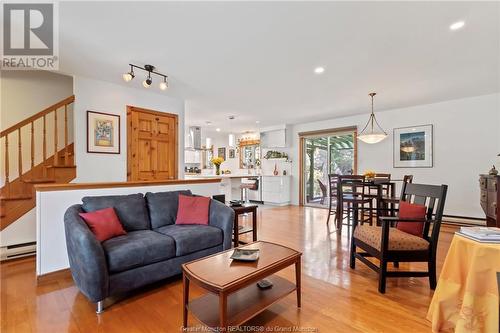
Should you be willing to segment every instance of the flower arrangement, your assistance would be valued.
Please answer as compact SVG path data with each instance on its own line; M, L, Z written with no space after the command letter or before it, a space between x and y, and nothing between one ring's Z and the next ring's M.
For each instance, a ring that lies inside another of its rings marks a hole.
M371 179L375 177L376 173L375 171L371 170L366 170L363 175L367 178L370 178Z
M220 175L220 166L224 161L225 160L221 157L213 157L211 160L211 162L215 165L216 169L216 175Z

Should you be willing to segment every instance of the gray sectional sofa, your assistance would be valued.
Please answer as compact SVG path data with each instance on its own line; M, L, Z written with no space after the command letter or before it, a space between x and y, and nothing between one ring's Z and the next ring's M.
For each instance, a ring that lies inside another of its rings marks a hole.
M116 295L181 273L181 264L196 259L230 248L234 217L234 210L215 200L210 201L209 225L175 225L179 194L191 195L190 191L165 192L112 196L84 197L81 204L73 205L67 209L64 219L66 241L71 273L78 288L91 301L97 303L97 313L104 310L104 301L107 297ZM78 213L102 209L108 207L114 208L127 234L110 239L101 243L95 237Z

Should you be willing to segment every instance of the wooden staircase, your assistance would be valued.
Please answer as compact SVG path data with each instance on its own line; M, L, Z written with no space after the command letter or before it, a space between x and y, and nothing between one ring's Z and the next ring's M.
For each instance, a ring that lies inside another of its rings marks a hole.
M35 207L35 196L34 185L46 183L67 183L76 177L76 167L74 163L74 143L69 143L68 126L68 114L74 101L74 95L63 100L20 122L2 131L0 136L4 149L3 153L4 157L3 186L0 190L0 230L2 230ZM23 159L29 152L30 158L30 168L26 171ZM23 144L23 134L28 130L29 144ZM17 165L16 179L12 177L11 169ZM41 145L41 154L36 154L36 147ZM49 135L52 142L51 147L47 146ZM14 147L9 143L17 139L17 143ZM14 164L10 161L13 155L16 156ZM52 134L47 133L49 126L53 130ZM42 131L36 131L35 127L41 127ZM57 130L63 126L63 130Z

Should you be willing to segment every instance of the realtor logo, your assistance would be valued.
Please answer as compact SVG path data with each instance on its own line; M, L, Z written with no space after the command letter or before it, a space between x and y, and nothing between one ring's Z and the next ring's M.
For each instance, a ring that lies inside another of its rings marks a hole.
M1 65L2 69L42 69L53 70L58 69L57 44L56 3L4 3L2 7L3 29L3 48Z

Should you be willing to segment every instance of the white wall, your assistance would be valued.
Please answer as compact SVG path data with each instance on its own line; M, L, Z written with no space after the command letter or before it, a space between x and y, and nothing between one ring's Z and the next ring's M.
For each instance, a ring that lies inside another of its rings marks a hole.
M445 214L481 218L485 218L479 203L478 174L487 173L493 163L500 162L496 156L500 151L500 94L492 94L400 109L376 112L377 119L390 136L379 144L369 145L358 140L358 174L368 169L392 174L394 178L400 178L405 174L413 174L416 183L443 184L449 185ZM393 168L393 128L419 125L434 124L434 168ZM299 145L298 133L300 132L349 126L357 126L360 131L368 119L368 114L354 116L301 124L293 126L293 147L291 151L293 166L292 202L298 205L299 195L299 163L298 159Z
M152 92L145 89L138 89L77 76L74 78L75 110L75 150L77 170L77 178L74 182L96 182L127 181L127 141L126 118L126 106L131 105L179 115L178 141L179 145L179 178L183 178L184 170L184 101L173 98L162 92ZM108 154L87 153L86 112L89 110L120 115L121 145L121 151L120 155Z

